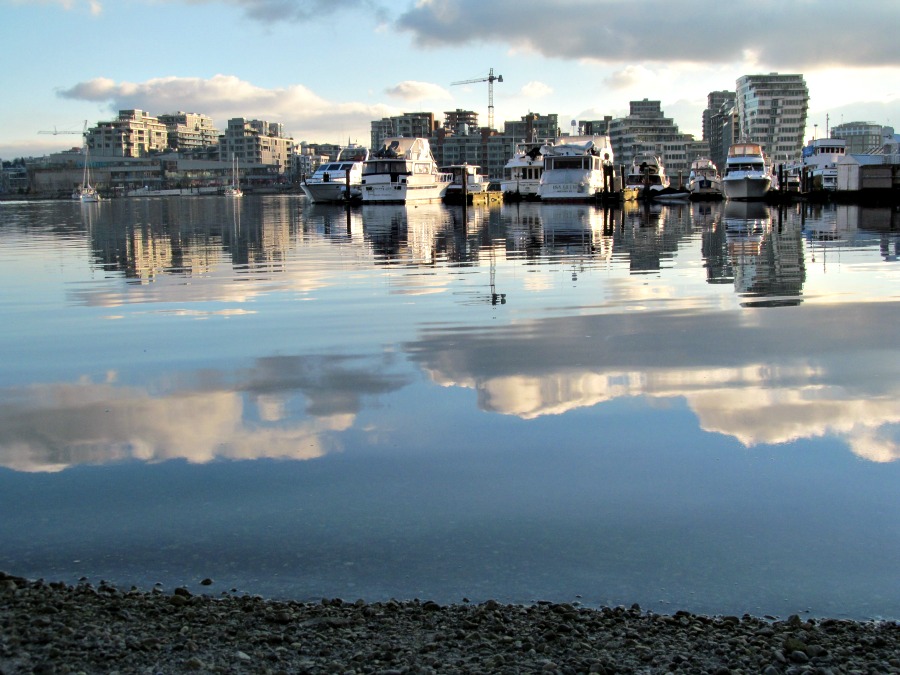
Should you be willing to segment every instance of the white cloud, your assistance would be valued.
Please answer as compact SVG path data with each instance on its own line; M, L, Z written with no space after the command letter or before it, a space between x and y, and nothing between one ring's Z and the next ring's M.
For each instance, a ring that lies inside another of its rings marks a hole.
M370 121L398 112L385 105L354 102L335 102L326 100L301 84L272 88L263 88L231 75L218 74L209 78L179 77L174 76L155 78L142 82L119 82L102 77L78 83L56 93L62 98L93 102L107 102L111 112L123 109L142 109L154 115L181 110L206 113L221 125L234 116L283 122L287 134L298 134L320 140L353 133L367 138ZM443 90L436 87L433 95Z
M540 98L545 97L553 93L553 88L543 82L537 81L530 81L523 86L521 90L522 95L528 98Z
M405 101L446 100L452 98L449 92L441 86L431 83L407 80L385 90L388 95Z

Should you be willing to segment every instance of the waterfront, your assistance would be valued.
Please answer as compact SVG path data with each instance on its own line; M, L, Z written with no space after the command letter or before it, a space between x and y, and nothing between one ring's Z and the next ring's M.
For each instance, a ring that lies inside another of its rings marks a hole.
M855 207L709 204L606 210L592 206L527 204L464 211L441 206L314 207L301 197L246 197L239 205L216 197L118 200L92 205L51 202L0 205L0 299L8 325L1 338L6 361L0 386L0 569L26 576L168 587L213 578L212 593L233 588L274 597L532 601L538 599L716 613L900 618L895 562L900 556L900 499L897 212Z

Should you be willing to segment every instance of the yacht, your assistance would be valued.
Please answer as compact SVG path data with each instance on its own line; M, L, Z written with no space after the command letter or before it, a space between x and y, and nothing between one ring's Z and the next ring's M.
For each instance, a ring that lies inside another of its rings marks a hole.
M400 203L442 200L452 179L452 175L440 172L431 152L428 140L424 138L393 137L385 139L381 148L375 152L364 162L360 188L362 201L366 203L387 202Z
M452 178L444 197L444 201L448 203L462 203L464 193L471 203L473 195L484 193L488 191L490 182L480 171L481 167L465 163L441 168L441 172L450 174ZM465 192L463 189L465 179Z
M721 179L717 166L708 158L699 158L692 162L689 175L688 186L692 200L698 201L703 200L720 200L723 196Z
M559 137L554 145L546 145L541 148L544 168L539 184L538 195L542 201L589 201L604 192L612 192L614 188L614 175L613 152L608 136L590 136Z
M736 200L756 200L763 199L771 186L772 178L767 169L765 156L760 144L752 142L740 142L730 146L726 160L725 173L722 179L723 191L727 199Z
M504 166L501 188L505 199L514 199L536 200L544 167L544 161L541 152L542 145L552 145L552 141L544 144L534 142L518 144L513 155Z
M101 199L99 192L91 185L90 170L89 149L86 140L83 149L83 177L81 185L76 188L72 194L72 199L85 203L99 202Z
M226 187L224 191L225 196L236 198L239 198L243 196L243 192L240 187L239 178L239 167L237 155L232 154L232 181L231 185Z
M354 144L340 149L335 161L321 164L312 175L301 184L301 188L308 198L315 203L329 203L340 202L352 199L358 199L361 195L361 185L364 162L369 158L369 152L367 148Z
M844 139L827 138L825 139L810 139L802 151L802 171L806 173L808 184L807 191L816 190L827 190L834 191L837 187L837 164L846 153L846 143Z
M670 183L663 164L657 156L647 153L640 153L635 156L625 180L625 191L632 191L637 190L638 196L652 198L653 193L660 192L669 188Z

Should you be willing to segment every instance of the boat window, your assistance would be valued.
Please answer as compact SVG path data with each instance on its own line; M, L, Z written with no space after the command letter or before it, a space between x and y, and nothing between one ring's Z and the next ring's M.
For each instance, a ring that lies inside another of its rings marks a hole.
M364 164L363 173L367 175L378 174L410 174L405 161L369 161Z
M586 168L583 161L587 158L581 157L553 157L549 159L551 169L581 169Z

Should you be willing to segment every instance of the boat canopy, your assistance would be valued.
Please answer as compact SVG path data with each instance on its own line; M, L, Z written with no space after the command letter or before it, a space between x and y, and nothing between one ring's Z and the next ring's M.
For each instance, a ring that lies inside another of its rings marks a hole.
M379 159L396 159L419 160L432 161L432 156L428 140L423 138L395 137L384 139L382 147L373 154L373 157Z
M761 145L757 143L741 143L737 144L733 144L729 149L728 154L729 157L759 156L763 155L763 153Z
M340 161L345 161L354 162L365 161L368 157L368 149L360 146L349 146L341 149L337 159Z

